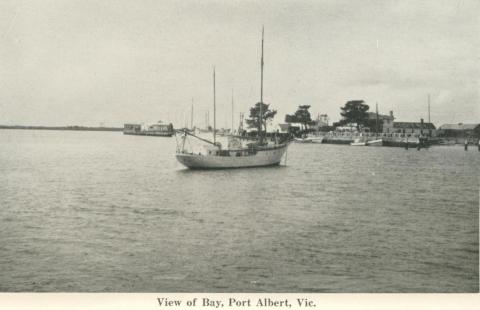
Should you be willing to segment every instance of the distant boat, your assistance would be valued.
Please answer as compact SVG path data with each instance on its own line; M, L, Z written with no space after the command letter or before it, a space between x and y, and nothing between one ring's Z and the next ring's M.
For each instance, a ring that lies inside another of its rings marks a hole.
M142 128L142 125L138 124L124 124L123 134L127 135L135 135L152 136L169 137L173 136L175 132L171 123L165 124L160 121L158 123L150 125L145 129Z
M323 136L305 136L307 137L295 138L294 137L294 142L299 143L322 143L323 139Z
M369 140L365 138L361 137L363 138L358 138L354 140L354 141L349 144L352 146L382 146L383 144L383 140L381 139Z
M383 140L381 139L377 139L375 140L371 140L366 142L368 146L383 146Z
M360 138L355 139L353 142L350 143L351 146L366 146L367 144L367 143L364 139Z
M410 136L410 137L404 134L394 134L392 135L387 137L383 137L382 141L383 145L383 146L398 147L409 147L413 148L417 147L428 148L430 145L427 138L426 137L418 136Z
M237 168L255 167L274 166L279 164L289 145L289 141L284 142L272 141L267 141L263 135L263 121L260 117L258 132L258 138L252 142L244 141L237 137L229 136L229 147L225 149L221 144L216 141L216 127L215 86L215 68L213 72L214 106L214 117L213 142L199 137L185 131L182 134L181 146L177 148L177 152L176 157L179 162L191 169L214 169ZM205 147L206 153L196 153L185 151L185 144L187 136L192 136L206 143ZM262 30L261 79L260 116L264 114L262 112L263 96L263 68L264 64L263 57L263 28Z

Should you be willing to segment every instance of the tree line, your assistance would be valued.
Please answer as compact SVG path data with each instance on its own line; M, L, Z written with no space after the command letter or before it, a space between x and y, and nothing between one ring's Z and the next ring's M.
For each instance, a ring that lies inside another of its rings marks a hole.
M358 131L363 127L368 127L374 131L376 124L375 120L371 120L368 115L369 107L363 100L353 100L346 102L342 108L340 114L343 118L338 122L334 123L334 127L355 123ZM270 104L258 102L249 110L249 118L246 119L247 126L250 128L257 129L258 132L266 132L267 123L271 121L277 113L277 111L270 108ZM287 114L285 117L285 123L297 123L301 124L301 130L306 131L309 125L314 124L309 110L311 105L300 105L293 114Z

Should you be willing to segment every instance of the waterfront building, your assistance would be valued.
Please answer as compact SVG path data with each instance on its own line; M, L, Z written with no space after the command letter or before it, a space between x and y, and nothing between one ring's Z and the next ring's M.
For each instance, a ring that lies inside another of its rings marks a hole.
M389 115L379 115L379 121L382 123L381 132L389 134L394 133L404 134L408 135L417 136L426 136L433 137L437 136L437 131L435 126L433 123L423 122L423 118L420 122L396 122L392 111L390 111ZM375 113L369 113L369 119L375 117Z
M460 123L456 124L445 124L439 127L439 134L443 137L462 137L480 138L480 123L473 123L467 124Z
M124 132L129 133L136 133L141 132L142 129L142 125L140 124L124 124Z
M137 135L158 136L162 136L169 137L173 135L174 133L173 123L166 124L159 121L158 123L150 125L145 128L139 124L124 124L124 128L123 133L127 135Z
M151 125L149 125L147 130L153 132L169 133L173 132L173 126L171 123L167 124L165 124L160 121L159 122Z
M373 133L374 132L375 132L378 125L378 132L394 132L393 129L393 124L394 120L393 111L390 111L389 115L380 114L379 113L377 117L377 113L373 112L367 112L368 117L367 121L367 125Z
M437 132L436 128L433 123L428 123L421 121L423 122L393 122L393 132L389 127L390 131L385 131L388 133L398 133L416 136L426 136L433 137L437 136Z

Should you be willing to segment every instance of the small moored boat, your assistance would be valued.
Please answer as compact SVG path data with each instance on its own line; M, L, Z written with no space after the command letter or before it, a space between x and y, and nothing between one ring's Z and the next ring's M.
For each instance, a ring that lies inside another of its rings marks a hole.
M366 146L367 144L367 143L364 139L360 138L355 139L353 142L350 143L351 146Z
M294 141L297 143L322 143L323 139L323 137L319 136L305 136L307 137L298 138L294 138Z

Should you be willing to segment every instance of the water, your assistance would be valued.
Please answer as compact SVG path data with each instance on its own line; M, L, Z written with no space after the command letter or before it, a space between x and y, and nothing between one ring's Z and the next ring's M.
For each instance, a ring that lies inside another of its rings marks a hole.
M475 148L466 152L460 147L437 147L421 151L396 148L354 147L335 145L292 144L288 150L287 167L210 171L192 171L184 169L174 158L175 138L125 136L117 132L89 132L0 130L0 291L101 292L441 292L478 292L479 182L480 153Z

